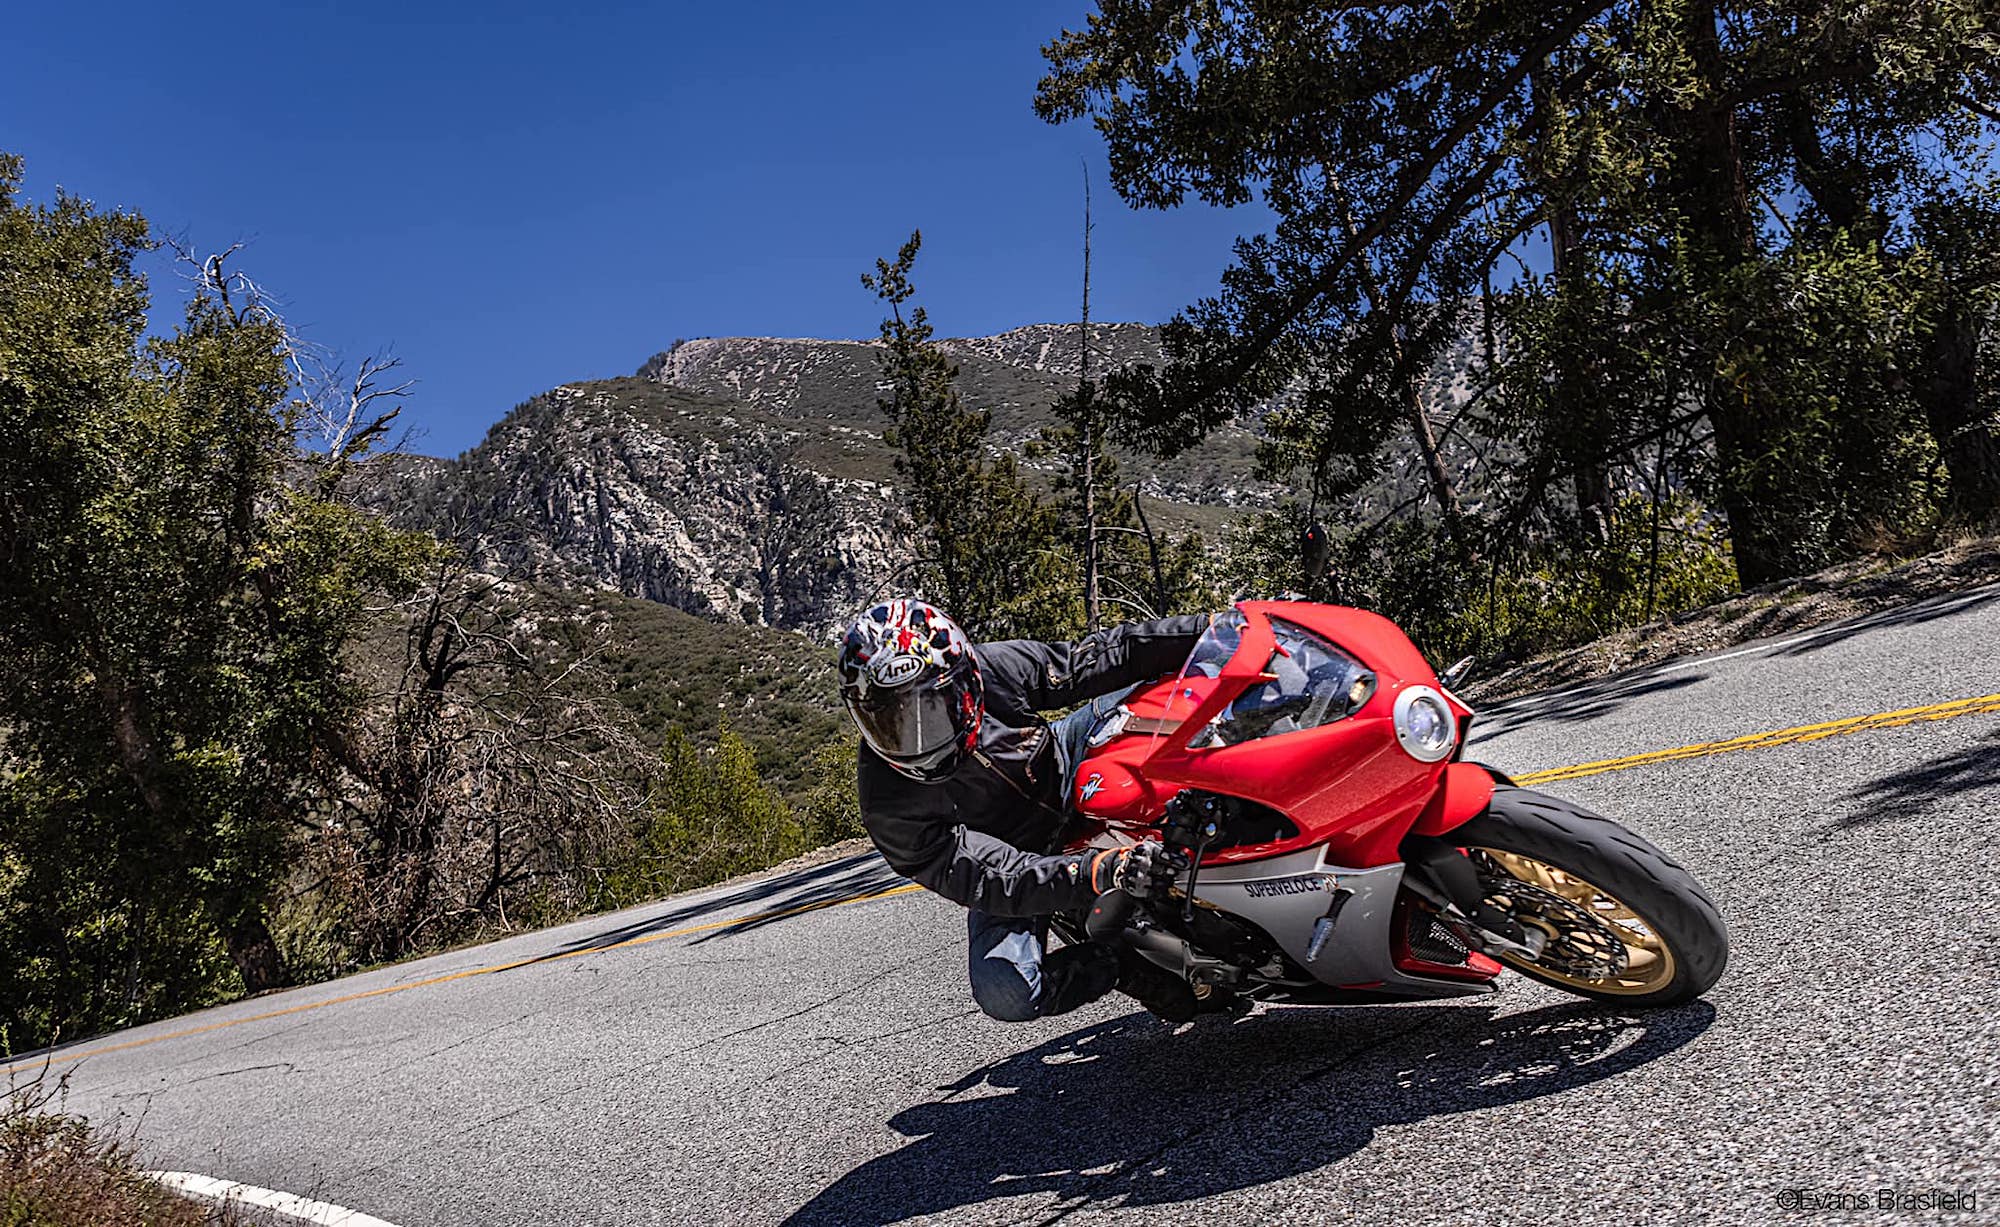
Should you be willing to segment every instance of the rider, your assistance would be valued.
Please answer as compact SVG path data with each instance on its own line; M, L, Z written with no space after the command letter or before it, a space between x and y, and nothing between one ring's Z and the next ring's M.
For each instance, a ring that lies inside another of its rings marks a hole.
M1046 950L1049 915L1083 908L1114 885L1142 897L1162 897L1186 860L1155 840L1113 851L1056 855L1067 820L1068 781L1084 753L1101 704L1089 704L1052 724L1037 713L1098 699L1178 669L1207 624L1199 615L1123 624L1070 643L1007 641L974 645L945 613L919 600L897 598L861 612L843 637L839 665L841 697L863 736L857 778L864 828L891 868L967 909L972 997L987 1015L1010 1022L1063 1013L1118 988L1170 1021L1183 1021L1197 1009L1190 985L1129 949L1087 943Z

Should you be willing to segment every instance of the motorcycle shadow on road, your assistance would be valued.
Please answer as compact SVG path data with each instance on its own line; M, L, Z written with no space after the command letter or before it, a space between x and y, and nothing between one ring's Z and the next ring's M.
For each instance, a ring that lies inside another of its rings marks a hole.
M888 1123L913 1141L850 1172L785 1220L789 1225L883 1223L1032 1194L1037 1211L1164 1205L1269 1183L1322 1168L1367 1148L1380 1127L1434 1121L1444 1142L1463 1148L1476 1125L1450 1119L1454 1114L1520 1103L1618 1076L1683 1048L1710 1027L1716 1011L1700 1002L1670 1012L1624 1011L1580 1001L1495 1018L1491 1006L1409 1006L1390 1009L1272 1011L1231 1024L1212 1017L1175 1036L1140 1013L1089 1026L970 1073L934 1100L903 1109ZM991 1208L985 1218L1018 1217L1025 1207Z

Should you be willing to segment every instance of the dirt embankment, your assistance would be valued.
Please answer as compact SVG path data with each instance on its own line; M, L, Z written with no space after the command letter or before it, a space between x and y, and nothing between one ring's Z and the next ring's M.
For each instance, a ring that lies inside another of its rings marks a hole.
M1808 630L1822 625L1905 606L1924 599L2000 581L2000 538L1983 536L1913 559L1863 558L1807 576L1753 589L1729 600L1618 633L1583 646L1541 656L1466 685L1467 700L1486 704L1566 684L1587 680L1678 657L1712 651L1763 638Z

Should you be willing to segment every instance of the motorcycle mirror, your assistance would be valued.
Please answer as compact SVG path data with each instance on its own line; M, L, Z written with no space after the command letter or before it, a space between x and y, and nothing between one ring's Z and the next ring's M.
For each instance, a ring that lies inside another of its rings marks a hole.
M1327 531L1321 523L1314 521L1305 527L1301 534L1301 558L1308 581L1316 582L1324 575L1330 556L1330 541Z
M1477 658L1473 656L1467 656L1456 662L1443 671L1439 676L1440 683L1447 689L1454 689L1470 674Z

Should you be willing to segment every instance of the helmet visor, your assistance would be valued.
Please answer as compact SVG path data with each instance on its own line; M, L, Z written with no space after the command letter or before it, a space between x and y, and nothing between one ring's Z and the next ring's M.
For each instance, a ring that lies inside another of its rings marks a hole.
M893 688L870 688L865 695L847 704L864 738L880 755L902 762L921 765L922 760L940 758L952 749L958 737L953 690L939 679Z

